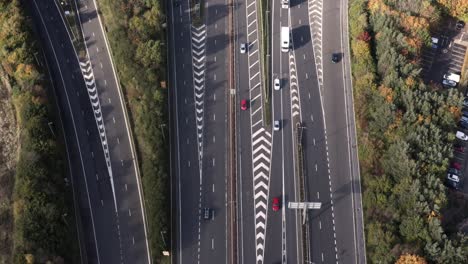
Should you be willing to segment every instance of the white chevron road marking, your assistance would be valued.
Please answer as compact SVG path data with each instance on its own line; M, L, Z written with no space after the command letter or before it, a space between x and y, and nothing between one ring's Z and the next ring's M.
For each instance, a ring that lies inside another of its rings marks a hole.
M256 167L255 165L254 172L262 168L263 169L267 171L269 171L269 167L264 163L259 163Z
M262 182L260 182L256 184L255 185L255 189L257 189L261 187L265 189L266 190L268 190L268 185L265 184L267 183L260 181ZM255 207L258 207L256 204ZM266 206L265 207L266 209Z
M259 173L254 176L254 181L256 181L260 178L262 178L267 181L268 181L268 177L267 174L266 174L262 171L259 172Z
M262 150L268 153L269 155L270 153L270 149L268 148L264 145L261 145L253 151L253 155L254 155L261 150Z
M253 159L253 163L255 163L260 159L262 159L268 162L269 162L269 157L268 157L262 153L261 154L257 156Z
M268 200L266 193L259 191L261 192L259 192L254 195L254 199L257 200L259 197L264 199L267 200Z

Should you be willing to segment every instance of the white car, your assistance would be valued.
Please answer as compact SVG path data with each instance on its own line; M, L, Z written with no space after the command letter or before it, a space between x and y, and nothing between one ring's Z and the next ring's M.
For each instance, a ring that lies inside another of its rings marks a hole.
M275 78L274 81L274 90L280 90L280 82L279 78Z
M280 129L280 121L279 120L275 120L274 123L274 127L273 125L274 131L279 131Z
M468 136L464 133L460 131L457 131L456 134L456 138L457 138L464 141L468 141Z
M457 175L449 173L448 175L447 173L447 179L454 182L458 182L456 183L460 182L460 179Z
M246 51L247 47L246 49L247 44L245 43L241 43L240 48L240 53L242 54L246 53Z

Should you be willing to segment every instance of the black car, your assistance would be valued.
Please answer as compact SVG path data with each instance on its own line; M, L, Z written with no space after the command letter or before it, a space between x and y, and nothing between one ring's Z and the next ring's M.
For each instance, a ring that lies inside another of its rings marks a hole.
M209 220L210 218L210 209L208 208L204 208L204 217L203 217L205 220Z
M464 99L463 104L464 107L468 107L468 99Z
M461 125L459 126L465 129L468 129L468 122L460 121L459 125Z
M340 59L340 54L338 53L333 53L332 56L332 62L334 63L338 63Z
M445 182L446 186L447 186L452 189L456 190L460 190L461 188L461 183L459 182L452 181L447 179Z

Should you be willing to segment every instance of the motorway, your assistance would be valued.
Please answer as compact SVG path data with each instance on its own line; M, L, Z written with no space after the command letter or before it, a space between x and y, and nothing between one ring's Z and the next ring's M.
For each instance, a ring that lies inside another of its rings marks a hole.
M322 202L322 209L310 211L308 224L310 237L310 246L306 261L317 263L365 263L364 236L362 222L359 173L356 169L355 128L352 109L352 88L350 83L349 54L347 46L346 23L347 1L339 0L332 1L312 0L304 1L292 0L290 10L290 15L300 97L301 120L305 165L304 169L309 202ZM331 61L331 53L340 53L340 62L336 64Z
M71 175L69 179L77 202L76 207L77 221L82 247L82 263L151 263L146 232L142 194L140 183L121 95L102 29L94 2L90 1L81 1L85 8L81 10L80 15L83 22L83 33L87 43L87 49L90 60L86 59L79 60L71 42L72 37L65 26L64 19L55 1L51 0L37 0L28 2L47 61L53 81L54 90L61 112L61 118L64 132Z
M173 178L175 205L175 251L173 256L176 263L227 263L227 258L227 175L227 155L228 141L227 130L228 122L227 118L228 78L228 50L227 19L228 9L224 1L219 0L211 1L205 7L205 19L202 24L193 27L188 0L184 0L168 7L171 24L169 36L170 47L169 54L171 68L170 87L171 126L176 136L171 138L171 165ZM204 219L204 208L210 208L209 219Z
M228 263L229 241L236 238L238 263L333 263L365 263L364 239L360 197L360 185L356 149L348 48L346 42L346 0L292 0L289 9L282 8L278 1L272 1L271 77L281 79L281 90L272 92L271 117L264 106L266 85L262 70L258 7L256 0L234 0L234 47L229 42L227 1L215 0L205 4L204 21L195 27L192 23L189 0L184 0L168 7L170 24L169 37L171 131L171 164L175 219L173 223L175 247L172 258L177 263ZM150 263L142 194L122 97L95 2L91 0L80 1L79 11L88 59L78 59L55 1L35 0L30 5L51 71L64 126L73 186L77 203L78 224L82 231L83 263ZM288 202L299 201L300 172L296 167L296 139L298 131L302 134L306 199L312 202L322 202L322 208L308 212L307 224L303 226L300 212L287 208ZM231 150L237 154L237 237L230 237L228 230L228 154ZM234 151L229 148L228 114L230 63L234 63L236 127L237 144ZM280 26L290 26L292 41L290 52L280 52ZM275 196L281 199L280 211L274 212L270 203ZM336 65L329 60L333 52L341 52L341 61ZM280 131L273 131L268 118L281 121ZM248 110L240 110L239 104L242 99L248 100ZM243 54L239 49L241 43L247 43L247 51ZM234 62L230 61L229 48L234 48ZM210 208L209 218L204 220L204 208ZM303 229L309 236L302 241ZM304 252L303 242L308 242Z

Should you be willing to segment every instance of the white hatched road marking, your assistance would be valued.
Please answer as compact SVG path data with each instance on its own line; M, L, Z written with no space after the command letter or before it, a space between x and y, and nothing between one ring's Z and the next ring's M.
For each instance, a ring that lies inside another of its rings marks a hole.
M110 155L104 123L102 116L102 114L97 88L95 82L93 71L91 63L89 59L85 61L80 61L80 67L82 74L85 79L87 89L89 98L92 106L95 119L97 125L104 154L108 171L112 189L114 198L115 208L117 211L117 205L116 201L115 192L114 182L111 164ZM92 79L89 83L86 79Z
M299 90L298 83L297 73L295 59L295 55L293 51L290 51L289 57L290 81L291 106L292 110L292 117L294 118L299 115L300 116L301 115L300 108ZM300 117L299 120L302 120L302 117Z
M205 54L206 34L206 25L202 25L198 27L191 26L191 39L193 83L194 87L194 99L197 140L199 169L200 185L199 199L198 220L199 227L198 230L198 263L200 263L200 232L201 210L202 186L202 172L203 150L203 139L204 117L205 74L206 60ZM214 159L213 161L213 167L214 165Z
M251 105L250 109L251 121L251 134L253 186L255 225L256 264L264 264L264 259L265 241L267 221L267 213L271 152L271 134L263 126L263 91L261 83L262 78L261 73L261 65L259 60L257 6L256 0L247 0L246 5L246 13L248 14L246 19L247 29L247 42L249 46L248 53L248 60L249 88ZM252 124L254 115L260 117L255 119L255 124Z

